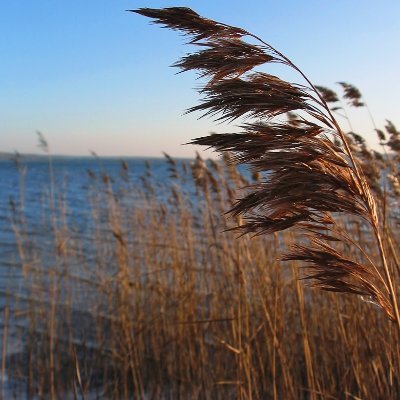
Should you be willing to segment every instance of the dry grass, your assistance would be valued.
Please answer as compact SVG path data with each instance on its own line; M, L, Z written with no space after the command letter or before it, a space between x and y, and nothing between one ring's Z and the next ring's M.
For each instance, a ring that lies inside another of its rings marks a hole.
M43 228L52 231L53 242L44 248L28 239L20 245L26 292L20 297L8 292L9 311L7 343L19 342L20 352L2 360L8 375L19 379L29 397L62 398L67 393L75 393L77 398L236 398L260 399L357 398L396 399L399 395L399 360L395 351L397 345L385 316L373 304L346 296L306 289L299 282L297 269L290 262L282 264L280 251L294 240L291 233L238 238L234 231L221 231L234 227L237 222L222 216L227 203L233 203L246 179L230 164L211 162L206 163L198 156L191 168L169 158L171 177L170 198L160 201L148 175L144 179L147 189L140 193L125 177L127 164L121 168L121 181L112 183L107 174L93 175L87 206L92 212L92 228L78 233L68 214L60 192L54 187L54 208L44 214ZM372 239L359 224L352 224L351 232L354 238L368 248ZM197 186L196 198L188 196L183 189L192 178ZM24 231L16 215L14 227L21 240ZM340 247L342 257L351 257L351 247Z

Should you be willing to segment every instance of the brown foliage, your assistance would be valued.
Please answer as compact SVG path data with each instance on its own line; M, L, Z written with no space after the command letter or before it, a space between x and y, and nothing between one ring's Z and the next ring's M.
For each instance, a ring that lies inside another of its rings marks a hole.
M184 32L201 50L186 56L175 64L183 71L196 70L207 80L200 92L203 96L202 104L189 108L188 112L200 111L207 116L212 116L218 121L247 120L240 133L214 134L210 136L194 139L193 143L213 147L217 152L231 152L233 162L247 164L255 173L264 171L266 178L248 187L248 193L234 204L230 212L234 216L242 216L244 222L237 228L244 233L260 234L276 232L291 228L313 232L307 245L298 244L285 259L306 261L311 272L308 276L317 287L368 296L383 309L389 318L399 322L396 297L383 246L375 201L356 155L361 154L368 159L368 152L362 140L354 134L350 138L344 134L326 102L338 101L334 92L322 87L315 87L298 67L277 50L254 35L241 29L203 18L188 8L168 8L164 9L138 9L138 13L152 18L154 22ZM335 222L338 213L362 219L371 227L381 254L381 265L370 256L368 269L361 261L366 256ZM267 73L254 70L258 65L277 61L297 71L307 82L306 86L287 82ZM354 106L362 106L361 93L352 85L340 81L346 99ZM327 243L329 240L355 247L355 259L345 259ZM286 122L275 119L286 114L290 115ZM244 41L246 37L257 40L257 45Z

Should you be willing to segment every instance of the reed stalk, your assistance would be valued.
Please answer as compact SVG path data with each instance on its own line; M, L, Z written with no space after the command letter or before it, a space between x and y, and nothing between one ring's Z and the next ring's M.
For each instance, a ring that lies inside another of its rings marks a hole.
M207 81L199 91L204 96L201 104L188 109L188 112L200 111L207 116L214 116L217 121L242 121L242 133L215 134L195 139L191 143L213 147L217 152L233 152L233 163L249 165L255 172L265 171L270 177L250 187L247 195L238 200L230 211L233 216L243 216L247 221L238 227L243 233L260 234L277 232L288 229L306 232L309 244L303 245L303 235L284 259L305 262L309 272L307 277L313 285L324 290L367 296L395 323L400 338L400 318L394 281L389 266L376 203L360 165L350 146L347 138L331 111L324 97L303 71L286 56L257 36L239 28L204 18L189 8L174 7L162 9L143 8L132 11L150 18L156 23L181 32L189 37L191 44L200 47L199 51L188 54L174 65L185 71L194 70ZM380 260L379 264L337 227L336 219L340 213L366 221L371 227L371 233L375 238ZM256 69L260 64L279 63L297 72L306 84L290 83ZM361 254L363 260L344 258L331 244L345 242ZM276 122L277 118L290 112L298 114L292 120ZM354 97L354 87L344 86L347 91ZM244 38L255 40L257 44L252 43Z

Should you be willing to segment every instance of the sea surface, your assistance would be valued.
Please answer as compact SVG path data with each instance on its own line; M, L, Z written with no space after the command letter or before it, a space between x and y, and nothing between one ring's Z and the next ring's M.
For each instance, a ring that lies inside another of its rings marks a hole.
M117 196L123 200L123 189L130 188L129 199L137 193L137 201L143 200L143 194L150 184L159 200L169 195L171 168L164 158L123 158L71 157L33 157L25 159L0 161L0 294L4 291L18 291L21 285L21 273L15 232L20 229L23 221L26 236L37 242L39 238L45 244L49 221L45 219L51 214L51 208L64 208L68 224L82 234L90 230L92 218L89 205L89 198L97 188L109 185ZM189 194L194 190L191 179L180 179L179 183L184 185ZM178 171L183 174L183 168L188 167L191 160L181 159L177 161Z
M95 264L90 239L98 221L94 222L91 207L98 191L111 191L117 200L130 208L133 202L138 207L149 207L146 197L151 192L152 199L167 204L174 184L179 186L190 197L194 197L195 188L191 177L190 164L194 160L184 159L176 160L176 170L179 175L179 180L173 177L172 167L166 158L122 158L74 157L17 157L0 160L0 343L4 342L4 328L7 324L7 349L1 352L8 356L22 351L20 347L21 341L13 343L13 339L24 326L24 318L16 320L12 317L28 306L30 301L29 288L32 284L25 268L35 265L35 254L42 270L46 268L46 261L51 266L54 247L53 226L67 224L70 233L76 235L82 242L86 265ZM82 293L76 293L73 297L79 310L79 303L87 302L91 294L86 290ZM68 273L72 275L83 275L79 261L74 265L73 256ZM14 383L12 392L14 396L19 387ZM99 202L96 207L108 206Z

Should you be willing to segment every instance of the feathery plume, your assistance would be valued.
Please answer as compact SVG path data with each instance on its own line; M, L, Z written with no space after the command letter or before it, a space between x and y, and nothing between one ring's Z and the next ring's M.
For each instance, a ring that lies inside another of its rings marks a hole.
M217 152L230 155L230 163L247 164L254 173L264 173L260 179L249 186L247 194L235 202L230 212L234 216L241 216L242 224L234 229L255 235L277 232L290 228L302 232L297 245L284 258L306 262L308 279L319 288L366 296L383 310L391 320L396 321L400 331L400 320L396 296L384 249L376 204L360 164L352 150L349 137L344 134L326 103L337 101L336 93L325 88L314 86L302 71L280 52L256 36L244 30L204 18L188 8L142 9L134 11L153 19L153 22L182 32L201 50L185 56L174 65L183 71L196 70L206 81L199 93L204 97L199 105L189 108L187 112L200 111L203 116L211 116L220 122L239 121L240 132L216 134L195 139L192 143L214 148ZM337 222L338 213L365 220L372 228L380 254L380 263L357 245ZM283 64L297 71L306 80L306 85L291 83L254 68L271 62ZM346 98L355 106L362 106L361 95L354 86L341 82ZM334 242L353 246L352 257L346 257L333 247ZM352 134L356 146L364 145L359 137ZM258 44L248 43L244 38L250 38ZM201 168L194 168L198 175Z
M343 97L348 100L349 104L355 107L363 107L365 104L361 101L362 97L361 93L358 88L355 87L355 86L345 82L338 82L338 84L342 87L344 91L344 95Z

